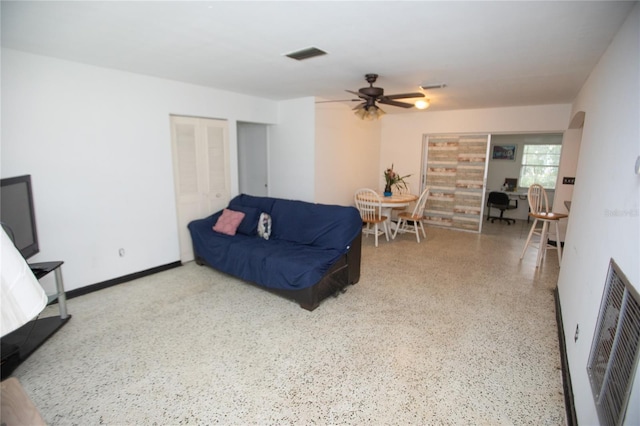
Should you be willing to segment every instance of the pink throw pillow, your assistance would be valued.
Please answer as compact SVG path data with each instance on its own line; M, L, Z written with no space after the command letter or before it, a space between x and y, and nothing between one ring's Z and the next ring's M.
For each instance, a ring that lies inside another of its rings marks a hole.
M216 223L213 227L213 230L220 233L232 236L236 234L237 229L243 219L245 215L244 213L227 209L224 209L222 215L218 219Z

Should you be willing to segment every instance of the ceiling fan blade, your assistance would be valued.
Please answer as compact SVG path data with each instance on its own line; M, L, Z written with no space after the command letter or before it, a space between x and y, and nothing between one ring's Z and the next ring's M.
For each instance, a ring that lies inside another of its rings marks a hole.
M390 95L385 95L384 98L389 99L393 99L414 98L421 98L426 96L422 93L418 92L413 92L415 93L409 93Z
M414 106L414 105L410 103L399 102L386 98L388 97L384 97L378 101L381 104L391 105L393 106L405 108L410 108Z
M358 96L359 98L364 99L370 99L371 97L367 95L362 93L349 90L345 90L348 92Z
M358 110L364 108L366 106L366 102L364 102L354 107L352 110Z
M325 103L342 102L353 102L353 101L357 102L361 102L363 100L361 99L345 99L341 100L333 100L317 101L314 103Z

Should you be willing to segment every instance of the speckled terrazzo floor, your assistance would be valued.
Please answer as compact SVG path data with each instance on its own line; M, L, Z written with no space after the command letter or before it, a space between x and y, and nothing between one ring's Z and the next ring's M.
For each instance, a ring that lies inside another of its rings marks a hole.
M326 300L317 310L308 313L292 302L193 263L185 266L69 300L71 321L14 372L50 425L295 424L416 425L564 425L565 415L553 293L558 273L558 259L552 251L539 272L535 268L535 250L530 250L522 263L518 259L529 227L524 221L515 225L487 224L483 235L429 228L427 240L418 245L413 235L403 235L374 249L372 237L363 239L362 280L339 297Z

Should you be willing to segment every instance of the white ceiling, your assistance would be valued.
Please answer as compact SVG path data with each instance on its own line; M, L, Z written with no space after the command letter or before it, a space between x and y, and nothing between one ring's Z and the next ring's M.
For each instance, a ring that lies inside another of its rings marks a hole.
M456 2L418 1L288 2L123 1L119 2L79 1L14 2L3 0L1 4L1 34L3 47L95 65L165 78L278 100L312 96L335 100L353 98L344 90L365 87L364 73L380 74L376 86L383 87L386 94L414 92L424 83L447 83L447 88L427 91L433 107L426 111L440 110L565 103L571 102L636 2L594 1L539 1ZM311 46L326 50L327 55L302 61L286 58L284 54ZM401 108L385 106L387 113L402 112Z

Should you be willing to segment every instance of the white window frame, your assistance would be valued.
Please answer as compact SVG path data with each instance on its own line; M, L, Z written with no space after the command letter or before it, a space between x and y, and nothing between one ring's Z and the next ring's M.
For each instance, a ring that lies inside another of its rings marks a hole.
M523 172L526 167L534 167L551 169L555 169L555 178L553 182L552 186L546 185L542 185L546 188L544 189L555 190L559 169L561 154L562 144L523 144L523 151L520 168L519 177L519 185L524 188L527 188L531 185L525 183L525 179L523 179ZM529 163L525 164L527 156L527 147L537 147L539 146L557 146L561 149L557 157L557 164L535 164ZM531 184L536 183L544 184L542 182L531 182Z

